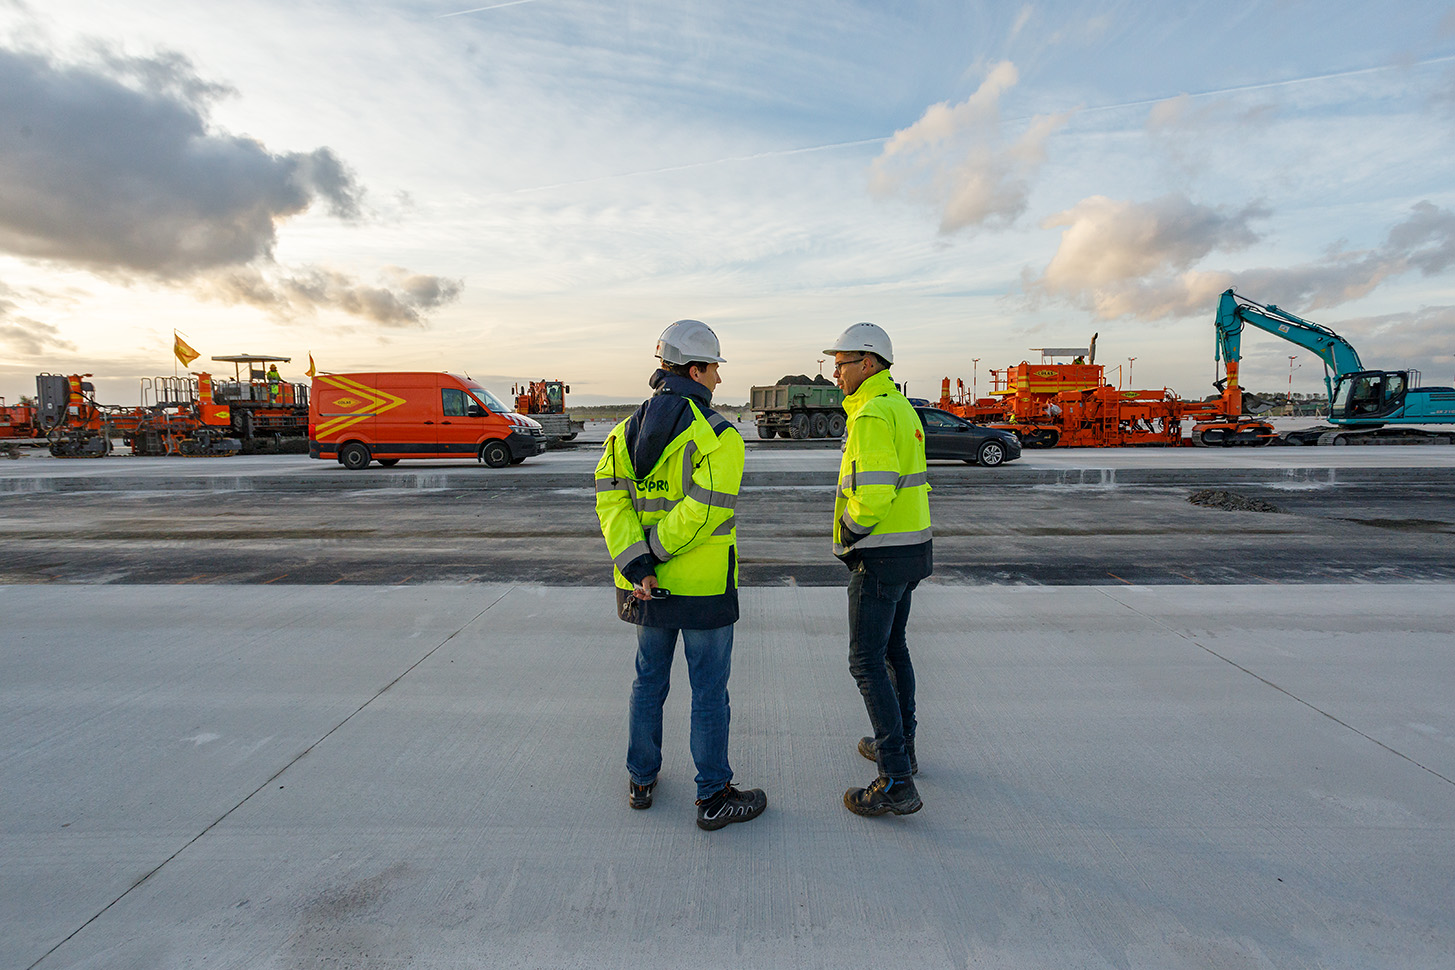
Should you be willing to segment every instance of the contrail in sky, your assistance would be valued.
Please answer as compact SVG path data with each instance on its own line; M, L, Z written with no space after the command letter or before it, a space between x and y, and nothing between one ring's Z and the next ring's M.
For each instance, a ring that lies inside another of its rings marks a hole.
M527 3L536 2L536 0L508 0L505 2L439 15L434 19L442 19L491 10L505 7Z
M516 195L581 185L604 181L668 173L729 163L863 146L887 141L893 134L829 144L768 151L738 156L731 156L651 169L607 174L586 179L521 188L503 194ZM1251 84L1194 93L1189 97L1200 98L1378 73L1408 67L1420 67L1455 61L1455 54L1423 60L1411 65L1385 65L1318 75ZM1098 105L1080 109L1080 113L1107 111L1151 105L1172 100L1181 94L1114 104ZM1011 118L1011 123L1028 120L1024 118ZM533 0L511 0L513 4Z
M528 187L514 190L508 194L520 194L580 185L607 180L668 173L727 163L753 160L853 147L885 141L889 136L879 137L821 145L768 151L736 156L717 158L646 170L639 170L610 174L579 180Z
M1420 67L1455 61L1455 55L1431 58L1406 65L1385 65L1275 81L1249 84L1188 94L1189 97L1199 98L1275 88L1372 74L1409 67ZM1105 111L1149 105L1172 100L1179 95L1083 108L1083 112Z

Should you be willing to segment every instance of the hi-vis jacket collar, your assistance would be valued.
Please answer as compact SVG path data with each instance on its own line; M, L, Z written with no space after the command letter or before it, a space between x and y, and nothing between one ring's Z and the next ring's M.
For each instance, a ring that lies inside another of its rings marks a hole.
M640 482L649 477L653 471L669 460L678 452L691 445L694 454L705 455L716 451L721 445L721 426L730 422L713 412L716 422L710 423L704 420L694 420L685 431L681 432L665 446L651 469L631 469L629 476ZM686 399L695 418L703 418L702 412L694 400Z
M872 398L888 393L895 393L897 389L889 371L885 370L877 372L864 380L856 391L844 399L843 406L849 418L855 417Z

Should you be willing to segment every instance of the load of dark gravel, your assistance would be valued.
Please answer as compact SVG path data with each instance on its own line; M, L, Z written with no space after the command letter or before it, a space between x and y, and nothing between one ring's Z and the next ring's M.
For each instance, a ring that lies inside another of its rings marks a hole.
M806 375L801 374L797 375L784 375L777 384L781 385L831 385L834 383L821 375L810 377Z
M1245 511L1279 513L1285 511L1266 501L1251 499L1223 490L1206 489L1194 493L1187 499L1190 503L1205 507L1233 511Z

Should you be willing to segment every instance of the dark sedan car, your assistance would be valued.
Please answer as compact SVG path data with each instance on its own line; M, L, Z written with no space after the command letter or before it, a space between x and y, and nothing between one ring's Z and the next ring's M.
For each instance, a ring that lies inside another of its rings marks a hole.
M924 427L927 459L944 459L961 460L986 466L994 466L1019 458L1022 450L1019 439L1011 432L977 425L950 413L933 407L915 407Z

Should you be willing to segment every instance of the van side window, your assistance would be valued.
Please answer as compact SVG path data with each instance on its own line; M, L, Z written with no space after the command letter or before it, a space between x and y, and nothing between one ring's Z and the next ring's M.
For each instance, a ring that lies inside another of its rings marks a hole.
M449 417L457 416L462 417L467 415L467 397L464 391L457 388L442 388L442 412L444 416Z

